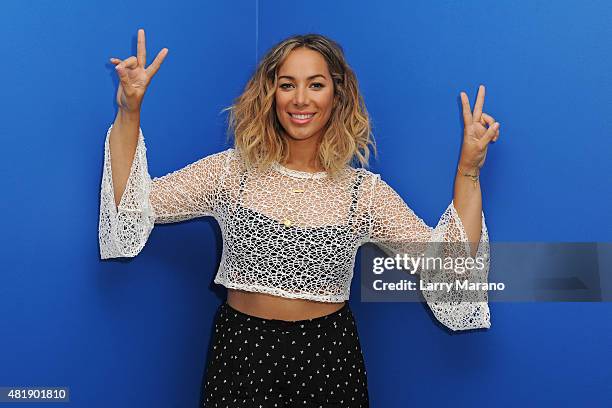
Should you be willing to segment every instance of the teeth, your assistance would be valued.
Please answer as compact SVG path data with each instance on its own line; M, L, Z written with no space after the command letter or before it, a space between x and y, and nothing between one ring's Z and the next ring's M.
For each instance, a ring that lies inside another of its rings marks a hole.
M306 119L310 118L315 115L313 114L304 115L290 114L293 117L299 119Z

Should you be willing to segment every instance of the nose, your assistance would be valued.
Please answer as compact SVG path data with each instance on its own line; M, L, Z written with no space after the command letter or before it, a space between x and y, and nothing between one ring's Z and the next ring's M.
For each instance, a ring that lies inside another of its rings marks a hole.
M297 106L302 106L307 104L308 100L307 90L304 87L298 86L294 94L293 103Z

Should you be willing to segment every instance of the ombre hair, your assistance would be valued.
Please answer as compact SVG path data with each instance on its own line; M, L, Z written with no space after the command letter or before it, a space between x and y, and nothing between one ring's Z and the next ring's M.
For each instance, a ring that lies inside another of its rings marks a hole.
M369 148L370 144L376 157L376 145L372 135L370 120L361 94L359 90L357 78L345 59L342 47L334 41L322 35L316 34L294 35L280 42L269 50L259 63L255 72L246 85L243 93L235 99L233 104L222 111L230 110L228 132L228 138L234 133L234 146L248 167L268 167L274 160L282 163L288 158L289 150L287 141L282 135L282 127L276 115L275 93L277 89L279 68L293 49L304 47L318 52L325 58L334 86L334 99L331 114L318 148L318 161L332 177L347 165L367 167L370 154Z

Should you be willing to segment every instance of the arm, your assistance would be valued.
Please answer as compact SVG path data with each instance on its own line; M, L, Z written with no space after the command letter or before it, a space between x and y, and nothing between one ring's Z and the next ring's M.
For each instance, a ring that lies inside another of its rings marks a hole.
M435 228L429 226L413 212L399 195L385 182L377 174L373 181L372 197L370 210L371 222L369 241L380 247L390 256L406 253L410 256L422 256L458 259L458 257L467 258L470 254L466 231L456 210L455 203L451 202L440 218ZM464 291L452 291L446 296L442 296L438 293L423 291L423 295L434 315L441 323L453 330L463 330L490 327L490 315L486 295L482 301L476 301ZM484 260L484 268L474 267L459 275L455 272L419 268L416 272L424 282L452 282L456 279L469 279L473 281L486 282L490 263L489 256L488 233L482 211L480 217L481 232L476 255Z
M118 206L119 204L127 183L139 139L140 127L140 111L129 112L119 109L109 135L109 145L112 169L112 183L114 187L114 195L115 205Z
M460 161L455 179L454 196L454 205L465 227L466 236L470 243L472 256L476 251L474 247L480 239L481 229L482 197L479 181L480 169L484 165L489 142L498 140L499 134L499 124L494 118L483 111L485 92L485 86L480 85L473 113L466 93L461 92L462 109L464 124L464 135Z
M165 223L176 222L214 214L219 195L219 185L227 160L232 149L207 156L176 171L159 178L151 179L148 170L146 151L143 133L139 128L137 143L125 185L117 206L114 180L121 178L112 174L115 170L110 149L110 140L114 125L110 126L105 143L104 167L102 179L99 224L99 232L100 254L102 259L121 257L134 257L140 252L146 243L155 223Z
M457 172L454 183L454 196L453 200L454 206L465 228L467 238L470 243L471 256L475 256L476 252L476 244L480 241L482 226L481 218L482 210L482 195L479 180L465 175L479 175L479 168L475 166L472 167L460 165Z

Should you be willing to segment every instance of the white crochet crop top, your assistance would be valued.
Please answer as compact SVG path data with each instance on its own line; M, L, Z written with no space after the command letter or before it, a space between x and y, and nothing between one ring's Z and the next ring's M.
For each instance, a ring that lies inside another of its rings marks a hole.
M141 129L128 181L119 205L115 207L109 144L111 125L106 135L99 221L100 258L134 257L142 251L155 224L177 222L210 215L220 224L223 240L222 257L214 282L230 288L263 293L289 298L307 299L325 302L340 302L348 300L357 249L366 242L374 242L390 256L402 252L402 242L467 242L467 236L452 202L448 206L435 229L424 223L380 176L362 168L347 167L335 178L325 172L313 173L291 170L276 162L265 171L247 170L237 150L232 148L207 156L176 171L151 179L148 169L144 137ZM452 330L490 327L490 315L487 301L475 302L458 299L454 302L438 302L428 299L427 293L422 292L437 319ZM481 237L476 256L483 256L487 260L482 279L486 280L489 268L488 235L483 213ZM469 254L467 244L462 247Z

